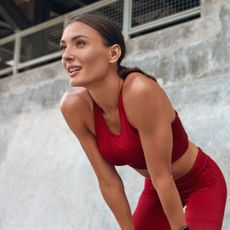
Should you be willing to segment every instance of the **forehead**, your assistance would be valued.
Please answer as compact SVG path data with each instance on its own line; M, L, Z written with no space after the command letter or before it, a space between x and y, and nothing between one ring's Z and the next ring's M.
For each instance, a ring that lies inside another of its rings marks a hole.
M74 37L79 36L84 36L88 38L89 39L100 40L102 41L103 39L101 35L101 34L91 27L83 23L79 22L74 22L70 24L64 29L61 40L67 41L68 40Z

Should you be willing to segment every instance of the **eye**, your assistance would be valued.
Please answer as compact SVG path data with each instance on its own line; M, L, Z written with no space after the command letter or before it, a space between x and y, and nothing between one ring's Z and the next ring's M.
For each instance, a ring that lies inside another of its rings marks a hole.
M86 42L83 40L79 40L77 41L76 42L76 47L81 48L85 46Z
M66 48L65 46L61 45L60 48L60 50L64 52Z

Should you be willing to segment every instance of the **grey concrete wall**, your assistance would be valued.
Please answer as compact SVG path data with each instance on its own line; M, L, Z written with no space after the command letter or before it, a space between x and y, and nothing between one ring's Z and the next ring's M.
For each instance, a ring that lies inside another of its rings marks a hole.
M213 14L209 14L205 11L206 16L192 21L169 28L131 40L128 44L129 55L128 55L125 63L132 66L136 65L141 67L151 74L154 74L157 78L161 78L168 83L178 81L187 81L196 78L202 78L224 73L229 72L230 54L229 46L230 30L230 26L229 22L230 18L230 1L215 1L219 3L207 4L211 1L206 1L206 5Z
M60 113L58 107L61 96L68 87L68 80L59 62L0 80L0 230L77 230L97 230L118 229L116 222L100 195L95 176L76 138L71 134ZM230 130L230 71L230 1L203 0L202 5L202 17L195 20L136 38L128 41L128 54L124 63L130 66L137 65L157 77L179 113L191 140L200 146L214 158L222 169L229 188L230 162L229 154L230 150L229 134ZM143 185L143 180L131 169L127 167L122 167L118 169L125 183L128 197L133 210ZM223 229L230 230L230 208L228 199Z

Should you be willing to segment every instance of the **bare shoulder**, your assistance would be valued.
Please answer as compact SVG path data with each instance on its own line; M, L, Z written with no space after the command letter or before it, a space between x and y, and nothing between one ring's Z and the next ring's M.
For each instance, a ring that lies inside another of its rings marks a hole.
M92 100L89 94L87 89L79 87L78 88L74 88L65 92L61 99L60 104L60 109L63 111L71 109L72 110L79 110L83 108L81 107L90 107L91 103L92 105Z
M72 131L77 135L79 134L79 131L83 131L87 129L93 131L93 102L91 97L87 89L83 88L76 88L66 92L63 96L60 102L60 109L67 123Z
M135 118L139 116L144 119L146 114L151 114L152 118L156 118L162 116L166 116L173 121L175 113L170 101L166 93L156 81L147 77L143 74L136 72L138 73L133 73L129 74L124 83L123 90L123 101L125 109L127 116L131 122L135 120Z
M134 104L130 101L136 100L142 102L142 100L144 100L143 102L152 101L153 103L153 98L155 103L158 101L162 103L163 103L162 99L163 100L167 98L167 95L157 82L141 73L136 72L134 73L129 74L124 83L123 92L123 97L125 102L129 104L129 103Z

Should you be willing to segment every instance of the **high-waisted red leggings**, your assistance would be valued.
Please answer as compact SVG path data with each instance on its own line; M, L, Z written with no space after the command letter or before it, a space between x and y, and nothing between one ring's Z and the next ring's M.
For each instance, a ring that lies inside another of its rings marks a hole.
M192 169L183 177L175 181L178 190L184 207L185 207L185 215L186 221L191 230L221 230L222 223L223 219L227 193L226 182L220 170L216 164L212 159L199 149L198 156ZM155 189L153 187L150 179L146 177L144 188L133 216L135 225L135 230L170 230L170 227L161 205Z

